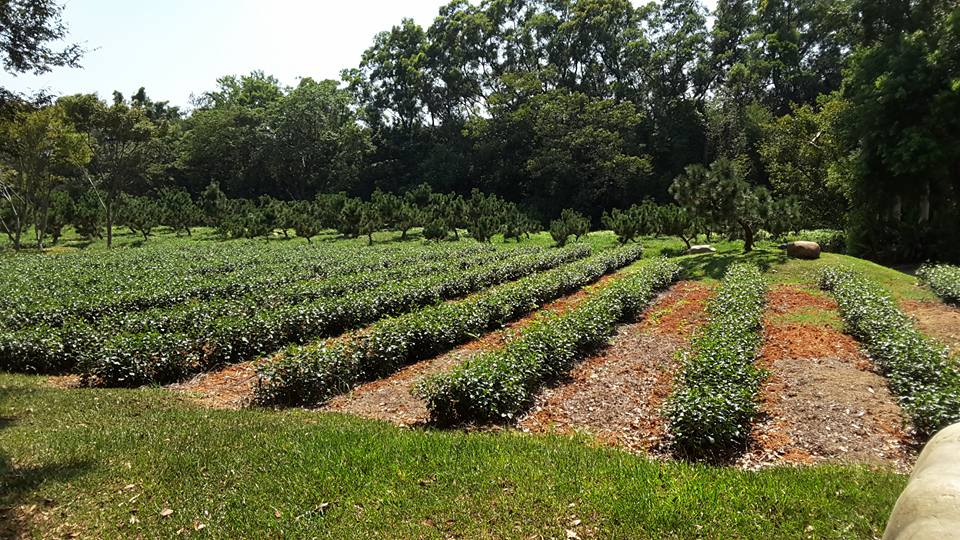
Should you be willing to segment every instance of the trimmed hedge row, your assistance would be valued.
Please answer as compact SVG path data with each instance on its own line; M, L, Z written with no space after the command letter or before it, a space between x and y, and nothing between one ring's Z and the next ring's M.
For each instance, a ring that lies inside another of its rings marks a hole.
M383 377L412 362L435 355L569 292L576 290L611 271L624 266L640 258L642 250L638 245L600 254L539 274L501 285L461 300L432 306L394 318L382 320L349 340L336 339L319 344L291 348L278 355L278 359L261 367L256 392L256 400L263 405L294 405L319 403L334 395L347 391L358 383Z
M367 272L383 272L432 262L443 263L513 252L477 244L455 248L427 246L380 247L366 248L330 246L322 249L299 246L296 251L290 248L278 249L262 242L255 245L208 246L202 251L194 247L163 251L127 252L120 250L94 256L86 253L14 258L0 261L6 279L0 282L0 325L12 330L38 325L59 326L73 319L81 319L91 322L140 310L169 307L191 300L210 300L263 292L270 293L287 284L335 281L341 276Z
M47 373L69 371L82 362L91 366L99 361L95 358L101 350L118 355L118 359L103 358L107 365L133 354L159 353L152 343L175 343L177 348L187 352L175 353L164 347L166 357L199 356L193 363L227 361L210 354L231 350L211 346L204 352L197 353L190 350L200 346L189 343L205 336L231 334L230 327L270 318L276 313L300 313L296 296L276 290L273 295L255 294L233 299L191 300L171 307L121 313L90 322L76 317L54 323L39 323L19 329L0 328L0 370ZM418 302L416 294L398 295L404 291L458 295L487 280L496 280L503 273L508 277L529 267L538 268L543 264L556 266L568 258L589 255L589 249L582 246L578 249L551 253L541 248L506 250L467 250L472 256L455 258L444 252L443 260L434 260L441 254L424 251L426 261L395 268L388 266L379 272L397 276L405 275L408 279L398 284L390 283L353 294L347 300L367 306L366 317L375 317L379 311L402 309L403 301ZM332 295L311 300L311 304L326 306L331 331L336 331L337 318L336 299ZM292 332L277 332L274 326L255 328L251 332L269 330L277 339ZM361 256L353 263L369 265L372 261ZM252 344L239 335L227 342L241 340L241 344ZM428 296L419 301L431 302L436 300ZM319 279L317 287L324 287L326 282ZM70 309L78 304L66 304L65 308ZM438 290L436 284L448 286Z
M690 352L686 353L674 392L668 400L664 410L674 448L678 453L692 457L721 456L742 448L749 435L752 422L758 411L757 397L764 373L753 364L762 340L762 317L765 304L765 283L759 270L753 265L737 264L727 270L718 292L708 305L709 320L694 338Z
M286 345L328 336L415 308L483 289L491 285L555 267L591 254L588 246L581 245L519 257L463 271L458 270L367 290L336 298L324 298L306 303L265 310L249 316L228 316L213 320L191 333L151 333L115 336L77 358L86 382L102 386L138 386L143 384L172 382L198 372L268 354Z
M473 269L500 267L503 261L535 256L546 252L541 248L521 248L486 253L462 259L425 262L376 271L370 271L323 280L311 280L277 286L272 290L264 290L254 294L231 299L218 299L207 301L190 301L168 308L159 308L127 313L102 319L96 323L101 328L109 328L113 334L160 333L174 333L201 334L214 320L229 317L255 317L258 313L321 299L330 299L358 292L415 280L422 280L424 276L451 275Z
M955 304L960 304L960 267L949 265L932 265L919 268L918 275L943 301Z
M440 423L479 422L494 422L512 418L531 404L535 393L544 382L565 375L575 362L590 350L604 343L614 331L619 322L635 317L654 297L657 291L673 283L679 272L678 264L664 259L648 262L639 270L595 292L581 305L561 315L548 314L526 327L501 349L479 354L451 371L427 378L418 385L417 394L425 400L433 420Z
M917 432L926 438L947 425L960 421L960 371L950 359L947 350L918 331L909 317L898 308L896 303L881 285L850 269L826 268L820 273L820 287L832 293L838 303L841 315L849 332L863 343L888 381L893 392L899 396L901 405L910 417Z

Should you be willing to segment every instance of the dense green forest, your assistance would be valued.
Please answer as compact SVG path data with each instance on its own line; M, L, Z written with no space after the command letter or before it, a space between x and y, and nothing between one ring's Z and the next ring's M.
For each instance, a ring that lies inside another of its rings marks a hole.
M463 201L476 197L498 201L497 227L507 220L522 232L574 209L598 226L616 223L621 210L648 200L682 207L681 231L698 222L703 230L749 239L759 230L846 229L849 252L879 261L960 260L960 112L960 7L952 0L719 0L713 13L697 0L669 0L637 6L626 0L453 0L426 29L408 19L375 36L356 67L343 70L341 81L303 79L287 88L265 72L224 76L209 90L198 89L189 111L152 99L142 87L130 95L17 96L4 91L0 124L0 220L11 239L31 227L41 245L60 221L97 236L127 215L149 215L137 198L149 197L186 225L199 224L217 211L242 216L281 200L296 221L296 201L327 201L298 213L318 212L356 196L368 201L394 194L393 203L442 196ZM75 64L81 52L73 46L58 52L41 44L66 35L56 2L22 0L3 5L5 28L20 27L0 40L7 71L22 72ZM354 233L381 226L359 209ZM443 224L436 211L414 225ZM249 222L235 235L249 235Z

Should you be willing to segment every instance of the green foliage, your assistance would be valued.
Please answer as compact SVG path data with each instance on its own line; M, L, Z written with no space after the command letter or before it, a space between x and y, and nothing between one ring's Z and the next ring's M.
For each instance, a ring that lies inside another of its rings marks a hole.
M883 287L854 270L829 267L820 272L820 286L831 292L836 300L848 331L866 345L871 356L887 379L892 391L900 397L901 406L910 417L914 427L921 436L928 437L940 429L960 420L960 369L949 358L947 350L918 331L909 317L900 310L897 304Z
M6 118L0 118L0 167L9 173L0 175L0 199L6 207L4 223L11 221L7 227L8 233L13 237L15 250L21 248L21 234L27 224L36 224L38 246L43 248L49 219L53 193L65 183L65 178L76 174L91 161L91 149L86 137L77 131L63 106L49 106L41 109L18 111Z
M942 265L925 265L920 268L917 273L920 278L944 301L960 305L960 267L940 264Z
M89 240L96 238L102 238L102 229L105 223L105 213L102 201L96 190L85 190L76 202L71 222L78 234Z
M570 209L564 209L561 213L558 219L551 221L550 226L550 235L558 246L564 246L572 235L577 239L589 232L590 224L588 219L577 211Z
M850 161L843 169L850 193L849 249L852 254L883 261L960 260L960 251L956 239L960 231L960 176L956 172L960 162L960 91L956 80L960 61L960 8L948 1L910 5L877 17L871 30L877 34L852 56L840 97L846 103L838 124Z
M517 317L559 296L570 292L595 280L605 273L635 261L643 253L639 246L601 254L495 287L461 300L428 307L377 323L348 339L338 339L319 344L289 349L280 355L277 360L259 369L260 380L256 390L259 403L292 405L315 404L347 390L360 382L386 376L404 365L437 354Z
M804 240L817 242L820 246L822 252L839 253L846 253L846 234L844 230L821 229L815 230L802 230L798 231L794 234L785 235L784 240L787 242Z
M144 240L148 238L152 230L160 224L163 218L163 209L157 201L148 197L139 197L123 194L119 200L118 215L118 222L143 236Z
M754 363L762 338L762 319L765 302L765 285L762 275L754 265L736 264L729 267L717 293L708 304L709 320L694 338L691 352L686 354L676 388L668 400L665 408L672 444L676 452L689 457L699 458L724 457L743 448L750 433L751 424L758 411L757 398L763 375Z
M76 210L76 205L68 192L64 190L57 190L50 194L50 205L48 211L46 227L46 233L50 235L52 244L56 244L61 236L64 227L70 224L74 217Z
M512 418L530 404L537 389L546 382L564 376L576 360L606 341L621 321L635 317L653 298L657 291L669 285L677 276L679 269L675 263L661 259L646 263L641 269L618 280L593 293L584 303L561 314L547 314L527 326L501 349L483 353L467 360L450 371L428 377L419 385L417 392L425 400L433 420L443 423L482 422L500 422Z
M688 166L683 174L676 178L670 189L679 204L685 208L694 218L714 230L726 231L733 235L739 235L744 241L744 251L748 252L752 249L755 235L761 227L790 218L790 214L772 219L775 206L768 191L764 187L750 185L743 177L742 168L737 162L722 158L711 163L709 169L699 165ZM782 224L773 228L783 229ZM782 202L778 207L785 208Z
M165 187L157 191L157 203L160 208L161 216L160 223L171 228L178 234L184 232L189 235L191 226L200 226L203 221L203 214L200 209L193 201L189 193L181 188Z
M658 210L658 221L660 225L660 230L663 234L675 236L679 237L684 243L689 250L691 246L690 240L697 235L699 225L685 208L671 204L660 206Z

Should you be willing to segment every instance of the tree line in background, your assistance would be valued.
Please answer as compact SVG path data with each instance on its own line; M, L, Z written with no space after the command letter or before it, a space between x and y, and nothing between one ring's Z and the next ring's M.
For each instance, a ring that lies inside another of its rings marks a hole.
M719 0L712 14L697 0L666 0L637 7L627 0L453 0L426 29L409 20L377 35L356 68L343 71L343 83L305 78L291 89L262 72L220 78L215 89L198 95L189 113L150 99L142 89L128 98L116 92L109 103L89 94L34 101L5 99L0 114L0 215L7 232L17 236L26 224L37 225L39 245L66 193L77 208L102 208L108 240L119 209L148 194L159 202L173 193L203 202L214 184L238 215L254 215L266 196L305 209L321 200L337 201L369 231L373 218L354 208L384 199L411 200L425 182L434 194L469 199L474 189L514 206L532 223L564 222L563 209L584 215L592 226L643 222L639 208L676 202L684 220L751 242L759 229L846 228L851 253L878 260L960 259L960 151L960 7L948 0ZM76 62L66 49L60 63ZM247 222L229 234L257 227ZM419 218L425 228L440 219ZM32 69L7 63L8 70ZM19 0L16 4L53 2Z

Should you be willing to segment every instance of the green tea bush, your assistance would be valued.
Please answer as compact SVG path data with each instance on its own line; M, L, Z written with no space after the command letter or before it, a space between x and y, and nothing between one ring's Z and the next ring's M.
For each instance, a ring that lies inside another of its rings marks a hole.
M649 262L639 270L594 293L581 305L561 315L549 314L527 326L501 349L480 354L450 371L427 378L418 385L417 394L425 400L433 420L442 423L475 422L494 422L512 418L531 403L536 391L544 382L555 379L567 373L576 360L592 349L604 343L614 331L618 322L635 317L653 298L657 291L669 285L678 275L679 267L672 261L662 259Z
M942 265L925 265L918 270L918 275L942 300L955 304L960 304L960 267L940 264Z
M279 354L278 359L259 369L259 383L256 391L258 403L292 405L318 403L363 381L382 377L411 362L437 354L533 309L554 298L582 287L608 272L632 262L642 256L642 248L634 246L600 254L487 290L459 301L440 304L381 321L349 340L338 339L316 345L291 348Z
M444 272L363 290L340 297L324 297L311 301L245 313L232 313L218 318L205 318L185 331L165 334L162 340L144 340L125 334L112 336L78 358L84 379L92 384L107 386L135 386L150 382L162 383L174 381L198 372L264 355L287 345L333 335L393 315L483 289L492 285L549 269L590 255L589 246L579 246L533 253L465 270L454 268ZM161 348L150 349L152 343ZM130 352L131 342L135 350Z
M666 404L665 411L672 443L677 452L688 457L713 457L725 455L742 447L747 440L752 422L757 413L757 397L763 374L753 363L762 340L762 316L765 303L765 286L761 273L754 265L737 264L729 268L716 295L708 305L709 320L694 338L690 354L686 354L674 392Z
M960 370L949 359L947 350L918 331L909 317L900 310L895 302L883 287L851 269L825 268L820 275L820 288L831 291L836 300L848 331L864 343L895 394L899 396L901 405L910 417L917 432L925 438L951 423L960 421Z

